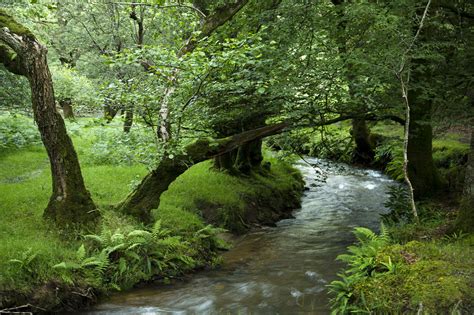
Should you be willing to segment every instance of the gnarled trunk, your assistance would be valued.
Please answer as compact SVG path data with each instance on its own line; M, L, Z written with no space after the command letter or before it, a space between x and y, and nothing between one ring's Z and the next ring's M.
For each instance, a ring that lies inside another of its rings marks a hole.
M187 146L184 150L185 154L176 156L172 159L165 157L156 168L145 177L140 184L125 200L119 207L120 211L134 216L138 218L143 222L148 223L152 222L151 210L158 208L161 195L177 177L183 173L193 164L230 152L243 145L261 138L281 132L287 125L285 122L248 131L232 136L212 141L208 139L201 139Z
M226 170L232 173L243 174L250 174L254 170L259 169L263 160L262 149L262 139L258 139L247 143L232 151L218 156L214 160L214 166L218 169L222 170Z
M64 121L56 109L55 100L51 76L47 63L47 49L38 42L32 33L16 22L11 17L0 11L0 41L8 46L0 46L0 61L6 65L13 72L26 76L30 83L32 95L32 106L35 120L37 124L50 161L52 177L52 194L47 207L44 212L44 216L53 220L63 226L93 222L99 215L89 193L85 187L78 159L72 142L67 133ZM13 70L7 63L15 60ZM10 60L6 63L3 56L10 55ZM12 50L16 54L11 54Z

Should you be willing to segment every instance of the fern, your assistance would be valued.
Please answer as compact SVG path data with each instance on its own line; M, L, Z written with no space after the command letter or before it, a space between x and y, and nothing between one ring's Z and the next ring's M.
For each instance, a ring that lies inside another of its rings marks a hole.
M388 256L387 261L378 262L377 256L381 249L390 242L390 237L386 228L382 223L380 236L368 228L358 227L354 229L354 234L359 242L355 245L352 245L347 248L348 253L342 254L337 257L337 260L345 262L348 266L344 273L337 275L342 279L333 281L328 285L330 293L334 296L331 300L334 314L344 313L348 312L367 313L367 310L353 307L351 304L353 296L352 294L355 284L365 278L378 276L383 273L395 273L397 270L397 266Z

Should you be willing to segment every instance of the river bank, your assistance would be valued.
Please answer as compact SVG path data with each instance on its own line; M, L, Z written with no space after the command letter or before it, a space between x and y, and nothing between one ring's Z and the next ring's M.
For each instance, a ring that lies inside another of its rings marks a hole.
M282 162L268 157L267 162L272 164L266 171L247 177L235 177L214 171L209 161L194 166L176 181L163 196L160 207L153 212L156 222L153 226L143 226L132 219L116 213L111 206L121 200L136 180L147 171L140 165L111 165L93 162L86 156L87 140L78 136L74 141L79 144L79 154L83 159L83 170L86 182L99 206L103 218L97 230L74 235L67 231L59 231L42 220L42 213L50 193L49 172L46 155L43 149L35 146L6 152L1 157L0 198L2 216L0 239L0 310L13 312L18 311L46 312L71 311L96 303L99 298L111 293L131 288L139 284L156 282L165 283L184 274L217 266L220 262L219 253L227 245L218 237L223 227L235 233L243 233L255 225L271 225L283 218L291 216L291 211L299 206L303 183L297 170Z
M183 281L173 282L173 285L152 285L114 295L91 310L81 314L106 314L116 312L122 314L161 313L247 313L258 314L281 313L286 314L302 312L306 314L324 314L330 312L328 295L326 285L336 278L336 274L343 265L334 259L354 240L351 232L354 227L361 225L376 229L379 225L379 214L389 211L383 206L387 188L393 181L376 171L326 161L308 157L309 164L301 161L295 164L304 177L306 189L303 195L301 209L293 212L294 218L284 219L277 223L275 227L269 227L250 232L237 241L233 249L223 254L223 263L219 268L200 272Z

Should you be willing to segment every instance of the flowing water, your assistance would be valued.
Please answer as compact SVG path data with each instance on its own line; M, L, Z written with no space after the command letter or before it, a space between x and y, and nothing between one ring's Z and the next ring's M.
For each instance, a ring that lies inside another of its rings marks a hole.
M294 212L294 218L281 221L273 228L266 228L247 235L240 240L231 251L224 254L224 263L221 269L197 273L188 281L179 282L169 286L157 285L131 291L116 295L86 314L324 314L329 313L328 298L326 285L335 278L342 265L334 261L336 256L344 251L354 240L351 230L357 226L365 226L377 230L379 226L379 214L387 211L383 205L387 197L386 190L393 182L375 170L358 169L341 164L310 158L306 162L301 161L297 165L305 179L307 188L302 199L302 208Z

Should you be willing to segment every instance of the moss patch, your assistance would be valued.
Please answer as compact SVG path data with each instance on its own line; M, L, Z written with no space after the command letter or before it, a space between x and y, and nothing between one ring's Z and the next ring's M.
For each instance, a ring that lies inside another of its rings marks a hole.
M2 28L6 27L12 32L18 35L23 36L30 37L28 38L34 39L34 35L33 34L30 30L14 20L14 18L9 15L3 10L0 9L0 28Z
M398 267L396 273L372 277L368 277L357 283L354 287L354 304L359 304L376 312L389 313L416 312L423 304L423 310L428 313L449 313L456 308L471 313L474 309L474 293L472 289L474 285L474 250L473 246L474 236L465 240L450 243L436 242L423 242L413 241L403 245L389 245L379 252L377 260L391 256L392 261L397 263Z
M286 164L273 158L267 158L272 164L270 171L266 171L246 177L236 177L226 173L217 171L212 168L212 163L208 161L195 165L177 179L162 196L159 208L153 211L155 218L166 222L166 214L172 211L183 211L193 213L202 217L208 222L225 228L237 233L243 233L253 224L273 224L280 219L291 216L291 211L299 207L300 198L303 187L302 178L298 171Z

